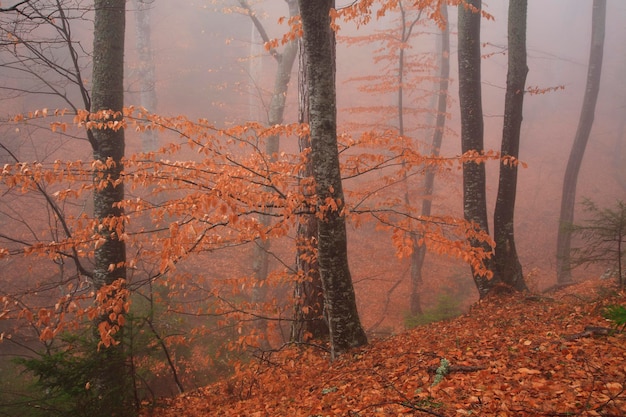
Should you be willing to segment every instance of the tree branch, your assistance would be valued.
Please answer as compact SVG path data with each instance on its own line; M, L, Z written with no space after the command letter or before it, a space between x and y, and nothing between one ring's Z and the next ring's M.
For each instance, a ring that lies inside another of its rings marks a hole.
M238 0L240 5L246 12L248 16L249 16L262 39L264 43L270 42L269 37L263 25L257 17L255 12L251 8L247 1L248 0ZM269 52L275 60L280 61L281 59L281 54L274 48L270 48Z

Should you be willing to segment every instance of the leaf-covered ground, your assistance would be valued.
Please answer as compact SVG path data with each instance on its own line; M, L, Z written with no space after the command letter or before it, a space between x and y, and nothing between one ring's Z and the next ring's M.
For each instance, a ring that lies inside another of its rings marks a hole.
M497 296L473 306L468 314L454 320L423 326L383 340L374 340L368 347L348 353L331 364L326 353L317 348L292 347L267 355L262 360L247 366L230 379L169 400L161 408L144 410L144 416L374 416L422 415L449 416L626 416L626 335L618 333L606 335L585 331L586 326L611 327L601 314L607 304L626 304L625 297L606 281L591 280L556 292L542 295ZM442 359L449 361L449 371L438 384L433 384Z

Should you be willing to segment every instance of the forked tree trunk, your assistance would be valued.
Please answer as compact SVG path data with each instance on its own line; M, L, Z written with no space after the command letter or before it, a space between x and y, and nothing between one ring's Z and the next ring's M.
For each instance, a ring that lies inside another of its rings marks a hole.
M303 30L304 51L307 56L307 70L311 143L311 156L316 193L316 212L320 218L318 225L318 259L325 300L325 310L329 321L331 352L333 358L351 348L367 344L367 338L359 319L353 285L348 264L346 223L345 222L345 201L341 178L336 127L337 121L335 78L335 48L334 37L330 23L330 11L334 4L334 0L299 0Z
M462 3L458 7L458 51L459 73L459 97L461 116L461 137L463 154L469 151L484 152L483 137L483 121L481 87L481 46L480 42L481 0L467 0L466 4ZM464 216L467 221L472 222L484 233L489 233L486 203L486 176L484 163L469 162L463 163L463 196ZM472 266L472 272L475 283L481 298L485 297L494 283L480 273ZM492 248L487 244L471 238L469 243L474 247L490 252ZM487 269L493 269L488 264Z
M292 40L286 44L282 53L273 51L272 56L276 59L277 65L274 82L274 87L268 110L268 127L283 123L288 89L292 71L298 49L298 41ZM267 286L259 284L267 279L269 272L269 261L270 243L269 239L257 239L255 242L253 258L253 269L255 280L259 285L255 286L252 293L252 298L255 303L260 304L267 301ZM280 145L280 136L276 134L267 138L265 149L266 158L271 162L276 162ZM263 27L250 8L246 0L240 0L240 4L247 9L253 22L263 41L267 42L269 39ZM271 208L263 208L264 213L259 216L259 221L263 230L271 227ZM289 10L289 15L293 17L299 14L296 0L286 0ZM262 337L267 335L267 322L261 319L257 324L257 329ZM261 338L261 347L268 348L269 344L266 338Z
M448 93L450 70L450 37L448 16L446 3L442 2L440 10L442 18L446 24L441 33L441 38L439 56L440 66L439 83L437 99L437 110L435 128L433 134L431 146L431 153L434 157L439 155L444 134L447 108ZM425 245L415 246L414 252L411 257L411 280L410 311L413 315L422 313L420 292L420 288L423 281L422 272L427 250ZM424 183L424 197L422 201L422 208L421 212L423 216L430 216L432 209L432 199L434 191L434 185L436 172L436 168L428 167L425 172ZM417 236L414 241L418 241Z
M94 141L93 158L102 164L94 173L94 215L100 224L97 233L101 242L95 250L94 285L96 290L126 278L126 261L125 244L120 235L123 231L123 210L115 205L124 198L124 187L120 177L123 170L122 161L124 154L124 129L101 128L92 130ZM125 0L96 0L94 6L95 10L93 56L92 112L96 113L105 110L111 110L119 113L110 120L119 120L123 109L124 75ZM132 390L124 356L123 343L103 348L104 359L100 371L100 379L93 385L101 404L102 415L128 416L136 414L132 401ZM95 321L97 326L110 319L106 313ZM116 297L115 293L109 297Z
M526 48L526 28L527 0L509 0L508 29L508 67L501 154L499 184L494 214L495 266L495 279L516 290L522 291L527 289L523 276L522 267L517 255L514 236L514 218L518 165L507 157L519 158L519 151L520 133L523 114L523 101L526 77L528 70Z
M599 92L602 67L605 31L606 9L606 0L594 0L592 15L592 31L587 79L587 83L579 122L566 169L563 186L557 243L557 284L564 284L572 281L570 251L571 253L571 232L570 227L573 223L576 198L576 191L578 175L594 119L597 99Z

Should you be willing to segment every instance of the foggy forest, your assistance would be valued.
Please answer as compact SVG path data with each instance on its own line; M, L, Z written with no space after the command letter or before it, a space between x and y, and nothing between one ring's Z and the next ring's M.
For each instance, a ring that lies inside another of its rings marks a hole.
M372 416L413 415L618 416L626 414L626 300L624 296L626 229L626 53L626 2L613 0L1 0L0 11L0 416Z

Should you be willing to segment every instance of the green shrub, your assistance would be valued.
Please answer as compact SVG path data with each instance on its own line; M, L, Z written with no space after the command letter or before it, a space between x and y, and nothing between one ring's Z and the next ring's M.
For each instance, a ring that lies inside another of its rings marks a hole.
M124 351L118 346L113 349L97 348L98 341L91 336L64 335L57 347L34 358L18 358L14 362L22 366L35 377L32 391L41 393L37 398L31 398L30 404L32 409L29 415L36 416L69 416L84 417L129 416L134 414L135 407L133 399L132 382ZM114 371L127 375L126 384L120 385L101 387L99 381L103 381L103 370L111 372L111 364L119 364Z
M611 320L616 328L623 331L626 327L626 308L622 305L609 305L604 311L603 316L608 319Z

